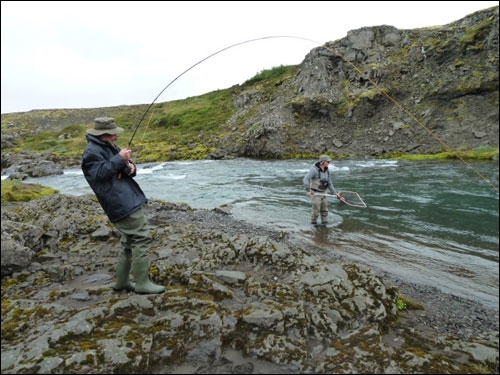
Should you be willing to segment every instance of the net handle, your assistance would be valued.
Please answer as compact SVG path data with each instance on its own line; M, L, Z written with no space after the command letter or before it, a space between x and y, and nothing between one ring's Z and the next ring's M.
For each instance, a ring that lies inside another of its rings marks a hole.
M338 191L338 193L341 197L342 198L338 198L337 195L327 194L319 194L315 193L312 195L337 197L340 201L350 206L366 208L367 206L363 199L361 197L357 192L351 191ZM360 203L359 204L351 203L345 199L342 195L343 194L352 194L356 196Z

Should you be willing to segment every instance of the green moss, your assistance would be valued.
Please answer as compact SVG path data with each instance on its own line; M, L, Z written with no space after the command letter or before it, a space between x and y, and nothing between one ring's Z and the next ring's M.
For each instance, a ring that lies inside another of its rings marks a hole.
M1 202L16 202L20 201L25 202L29 201L33 199L38 199L45 196L55 194L60 192L55 189L38 184L34 184L24 183L19 180L5 180L1 182Z
M460 41L460 44L463 52L469 47L472 50L480 50L484 47L481 42L485 37L490 30L490 27L495 18L491 17L480 24L472 27L467 28L465 32Z
M400 294L399 296L398 294L397 306L399 311L406 310L425 310L424 306L412 300L405 296Z
M421 154L411 155L400 153L392 153L383 157L388 158L403 160L435 160L458 159L481 160L490 160L499 156L499 149L495 147L484 146L473 150L468 150L445 151L440 153L432 154Z

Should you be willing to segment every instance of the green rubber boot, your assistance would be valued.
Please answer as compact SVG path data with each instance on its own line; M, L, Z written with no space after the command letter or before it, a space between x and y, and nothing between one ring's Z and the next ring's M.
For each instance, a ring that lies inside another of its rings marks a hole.
M149 259L141 259L133 263L134 270L133 270L136 283L135 286L135 292L139 294L154 294L163 293L166 287L154 284L150 280L149 273L150 263Z
M113 288L118 291L126 290L129 291L135 291L135 284L131 282L130 277L130 273L132 261L131 252L128 256L125 250L121 250L118 256L118 259L116 267L116 276L117 280Z

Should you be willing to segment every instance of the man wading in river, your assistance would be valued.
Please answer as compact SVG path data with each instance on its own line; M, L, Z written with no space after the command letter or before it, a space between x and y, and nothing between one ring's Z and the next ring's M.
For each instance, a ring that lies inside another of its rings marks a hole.
M151 282L149 276L150 261L149 254L152 238L142 206L147 203L147 199L141 188L133 178L136 174L136 165L130 161L131 149L120 149L115 143L123 129L118 127L114 119L109 117L95 118L95 126L87 131L87 146L85 150L81 165L85 178L97 197L104 211L110 220L121 233L121 244L122 248L119 254L116 269L117 282L114 286L114 290L126 290L144 294L164 293L165 288ZM136 284L130 281L129 276L132 268Z
M322 224L328 224L328 196L326 196L326 191L328 190L340 199L340 196L335 189L331 181L328 167L331 160L328 155L321 155L318 161L313 164L303 180L303 185L306 190L308 196L312 196L312 207L311 224L316 225L318 217L321 215L321 220Z

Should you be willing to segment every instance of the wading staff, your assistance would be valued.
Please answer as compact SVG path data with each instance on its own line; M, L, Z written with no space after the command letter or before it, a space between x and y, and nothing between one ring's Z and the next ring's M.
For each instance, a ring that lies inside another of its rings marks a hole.
M139 122L135 128L131 138L128 143L128 148L130 148L133 140L137 131L145 117L148 112L154 104L158 98L162 95L164 91L178 79L186 73L201 63L218 54L224 51L242 44L268 39L283 38L288 38L305 40L319 45L321 44L317 42L303 37L293 36L288 36L270 36L253 39L248 40L231 45L220 50L204 58L193 65L176 77L163 88L146 110L143 115Z

